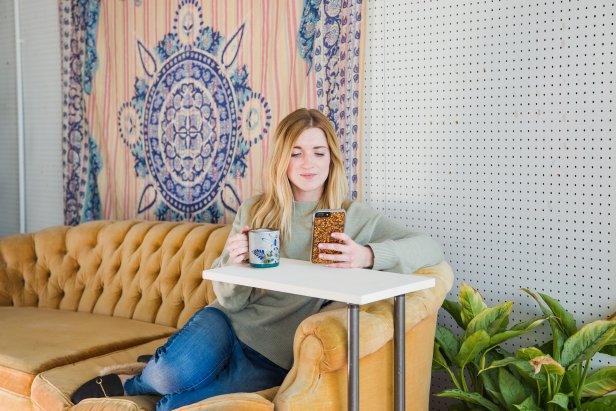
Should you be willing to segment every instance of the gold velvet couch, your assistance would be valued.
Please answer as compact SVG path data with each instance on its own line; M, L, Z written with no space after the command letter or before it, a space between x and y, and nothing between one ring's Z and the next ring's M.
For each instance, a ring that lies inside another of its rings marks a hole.
M215 298L210 282L201 280L202 269L208 268L223 249L230 226L212 224L130 221L96 221L73 227L54 227L30 234L8 236L0 239L0 410L153 410L157 399L153 396L125 397L86 400L77 405L71 404L70 395L81 383L100 374L108 366L134 362L139 355L150 354L197 311ZM282 385L262 392L222 395L180 409L185 410L346 410L346 308L334 308L306 319L297 330L294 345L295 363ZM434 289L411 294L406 297L407 410L427 410L428 406L433 341L437 311L452 285L453 276L446 262L422 269L417 273L437 277ZM360 322L360 407L367 411L392 409L392 364L393 309L391 300L361 306Z

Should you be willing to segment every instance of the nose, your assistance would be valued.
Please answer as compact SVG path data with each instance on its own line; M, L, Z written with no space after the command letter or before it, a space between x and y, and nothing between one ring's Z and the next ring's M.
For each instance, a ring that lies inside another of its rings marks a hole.
M302 167L307 168L311 166L312 161L311 156L307 155L304 155L302 159Z

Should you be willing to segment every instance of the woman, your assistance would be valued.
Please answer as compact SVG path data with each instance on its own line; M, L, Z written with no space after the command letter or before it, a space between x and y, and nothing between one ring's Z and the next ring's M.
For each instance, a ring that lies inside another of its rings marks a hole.
M345 232L332 235L342 243L319 244L321 250L338 250L339 254L324 254L320 257L331 261L330 267L361 267L405 273L410 273L424 266L436 264L442 260L442 251L437 243L423 234L408 231L362 204L347 200L347 182L334 128L325 116L316 110L300 109L282 119L273 138L263 193L246 201L240 206L224 251L213 266L244 262L248 257L248 231L252 228L273 228L281 231L281 257L310 260L312 212L317 209L346 208ZM158 349L141 373L123 383L118 376L108 376L90 381L73 395L75 402L83 398L83 391L101 392L100 385L116 387L112 395L163 394L156 410L172 409L213 396L233 392L252 392L281 384L293 361L292 347L295 331L302 320L322 309L324 300L230 284L213 282L217 301L200 311L162 347Z

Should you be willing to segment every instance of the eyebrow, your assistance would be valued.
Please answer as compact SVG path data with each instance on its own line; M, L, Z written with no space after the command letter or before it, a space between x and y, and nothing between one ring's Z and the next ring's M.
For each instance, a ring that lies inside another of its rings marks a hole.
M326 146L317 146L313 147L313 149L325 149L328 147ZM293 149L301 149L304 147L298 146L294 146Z

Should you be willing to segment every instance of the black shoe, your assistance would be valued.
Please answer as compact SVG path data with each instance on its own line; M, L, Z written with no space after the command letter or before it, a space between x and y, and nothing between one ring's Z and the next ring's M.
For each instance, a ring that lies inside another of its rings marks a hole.
M140 355L139 357L138 355L137 361L141 363L148 363L150 359L151 359L153 355Z
M71 397L71 401L75 404L77 404L81 401L88 398L99 398L119 396L124 396L124 391L122 383L117 374L111 374L94 378L88 381L78 388Z

